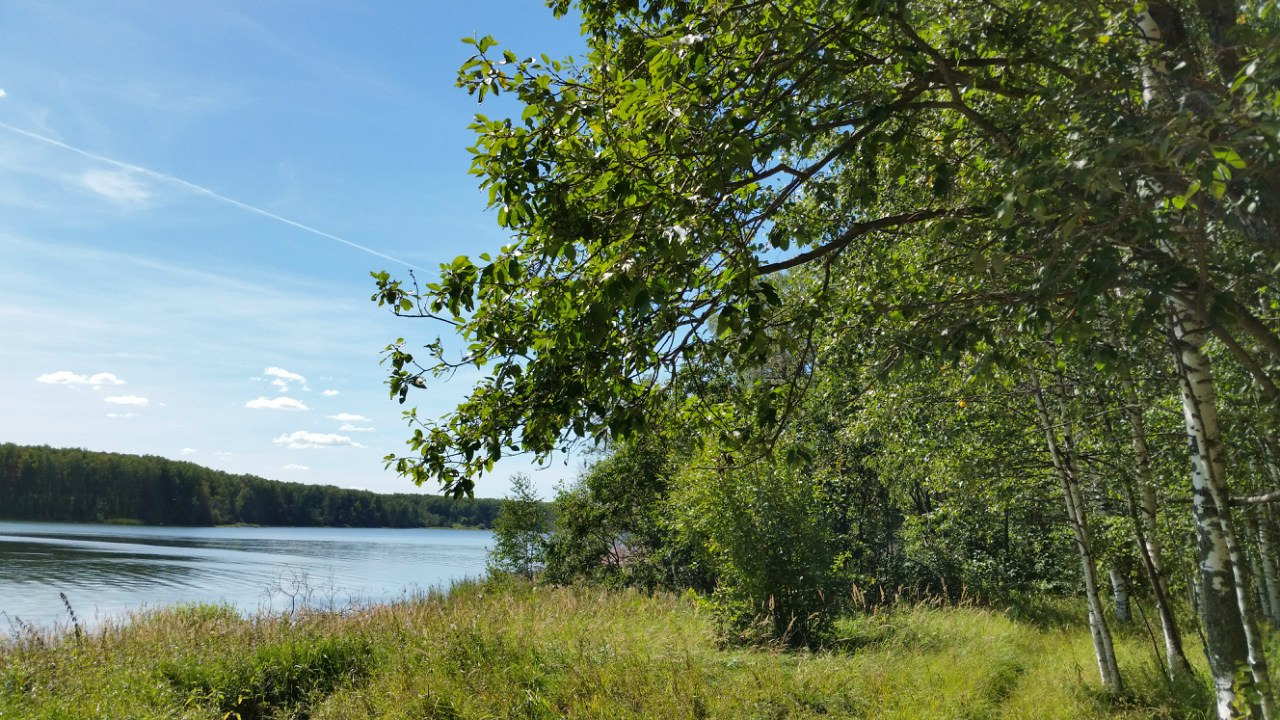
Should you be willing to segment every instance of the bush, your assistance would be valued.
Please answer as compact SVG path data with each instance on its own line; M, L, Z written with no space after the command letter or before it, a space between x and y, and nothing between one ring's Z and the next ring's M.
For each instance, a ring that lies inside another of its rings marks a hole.
M573 486L559 491L554 504L555 525L547 541L546 580L563 585L585 580L615 587L635 587L649 591L660 589L679 590L689 587L709 590L711 586L691 561L689 548L680 544L664 519L671 472L671 451L664 438L655 433L619 443L583 473Z
M849 580L843 576L838 542L819 485L797 471L764 461L745 466L713 467L715 455L707 454L693 462L673 503L678 527L687 538L701 546L719 578L712 601L729 627L741 640L779 642L793 646L813 646L821 643L833 617L843 609Z

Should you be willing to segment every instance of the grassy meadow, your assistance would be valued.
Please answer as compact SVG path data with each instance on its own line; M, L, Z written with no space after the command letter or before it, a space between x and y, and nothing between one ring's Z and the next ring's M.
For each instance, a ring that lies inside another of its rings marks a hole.
M153 612L77 637L73 632L53 637L15 631L0 647L0 718L79 720L89 718L295 718L299 719L552 718L1095 718L1203 717L1210 698L1202 686L1171 687L1162 680L1143 624L1119 632L1117 651L1129 685L1123 697L1101 695L1087 630L1072 603L1048 601L1015 610L917 606L847 618L838 623L835 647L817 653L725 646L710 613L692 598L595 589L560 589L491 582L459 585L451 592L358 611L242 619L227 607L187 606Z

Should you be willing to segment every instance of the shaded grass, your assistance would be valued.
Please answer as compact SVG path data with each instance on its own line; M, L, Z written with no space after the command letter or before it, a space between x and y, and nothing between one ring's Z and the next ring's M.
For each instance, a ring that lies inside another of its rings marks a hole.
M278 718L326 720L353 718L832 718L1100 718L1203 717L1210 700L1203 685L1170 686L1153 663L1149 641L1137 629L1119 632L1117 649L1129 686L1121 697L1107 697L1100 690L1087 631L1071 613L1070 603L1029 618L1026 610L912 607L839 620L833 649L814 653L728 647L719 642L712 617L690 599L594 589L559 589L492 583L459 585L448 596L433 595L352 613L241 618L224 606L184 606L147 614L84 636L23 637L0 649L0 718Z

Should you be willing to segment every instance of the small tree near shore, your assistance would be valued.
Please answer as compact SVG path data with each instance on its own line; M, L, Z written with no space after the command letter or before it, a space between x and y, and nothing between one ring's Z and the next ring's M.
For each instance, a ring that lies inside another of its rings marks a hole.
M544 565L546 553L546 539L551 527L550 509L542 502L527 475L518 473L511 480L512 485L510 494L503 501L493 524L494 544L489 552L488 563L490 572L519 575L532 579L536 571Z

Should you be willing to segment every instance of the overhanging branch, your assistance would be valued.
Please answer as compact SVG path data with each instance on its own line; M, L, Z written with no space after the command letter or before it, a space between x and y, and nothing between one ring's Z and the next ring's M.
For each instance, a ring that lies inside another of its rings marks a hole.
M987 209L979 207L953 209L921 210L855 223L835 239L801 254L785 260L758 266L756 274L762 276L799 266L842 249L860 237L873 232L940 218L967 218L983 216L989 213Z

